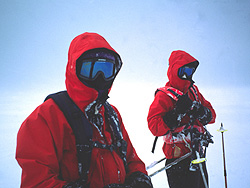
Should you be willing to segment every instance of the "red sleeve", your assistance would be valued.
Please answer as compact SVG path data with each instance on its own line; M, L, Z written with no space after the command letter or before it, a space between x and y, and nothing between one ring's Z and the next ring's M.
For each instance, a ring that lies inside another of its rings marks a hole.
M206 107L210 110L212 114L212 118L210 122L208 123L210 124L214 123L216 118L216 114L215 111L212 106L210 102L206 100L203 96L199 91L198 87L194 85L194 86L198 92L198 96L200 100L202 105Z
M61 151L57 151L55 147L56 143L55 142L55 138L53 138L52 133L48 125L48 121L44 117L41 106L39 106L23 123L18 133L17 138L16 158L18 162L22 169L22 174L21 187L42 187L40 188L49 187L54 187L58 188L63 186L67 182L59 180L59 165L58 158L60 158L59 154Z
M123 138L127 143L127 160L129 172L127 174L128 177L131 173L138 171L143 172L141 173L147 174L147 173L144 162L139 158L131 142L128 134L126 130L122 121L122 119L117 109L113 106L116 111L118 115L119 120L121 124L121 128L123 136Z
M150 130L154 136L162 136L168 132L170 130L163 120L163 117L166 113L174 108L174 101L168 96L164 93L160 91L158 91L149 109L147 120L148 122L148 126Z

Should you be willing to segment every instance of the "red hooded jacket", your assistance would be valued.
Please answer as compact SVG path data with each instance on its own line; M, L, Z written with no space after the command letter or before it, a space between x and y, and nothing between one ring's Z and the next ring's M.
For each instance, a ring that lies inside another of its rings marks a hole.
M165 93L163 92L157 92L154 100L150 107L148 114L147 120L148 122L148 126L150 130L154 136L162 136L166 134L170 129L163 120L163 116L168 112L174 109L176 101ZM188 64L197 60L187 53L183 51L177 50L179 51L173 51L169 59L169 67L167 73L169 80L164 87L172 87L177 89L184 93L188 92L189 98L194 101L195 99L190 90L189 89L191 82L187 80L181 79L178 76L178 69L184 65ZM164 140L163 151L167 159L177 158L191 151L185 146L185 142L178 140L178 143L169 141L174 139L169 137L173 136L170 134L164 136ZM216 115L214 110L210 103L203 96L199 91L197 86L194 85L196 92L197 90L198 99L204 107L208 107L212 114L212 120L208 123L214 123L215 121ZM204 131L203 126L197 119L194 124L201 132ZM181 121L181 125L186 125L189 121L189 117L185 116ZM182 128L177 128L176 130L177 132L182 130ZM178 148L178 150L175 149Z
M36 108L22 124L18 133L17 138L16 158L22 169L21 187L62 187L67 183L79 179L78 170L78 162L74 135L72 130L62 112L51 98ZM119 119L124 140L127 142L127 159L129 172L126 174L124 165L122 159L115 151L111 152L105 149L93 148L88 180L90 183L90 188L101 188L106 185L113 183L123 184L127 176L136 171L140 171L147 174L144 163L139 159L126 131L123 124L122 119L117 109L114 107ZM98 95L97 91L84 85L78 78L76 74L76 61L82 54L88 50L96 48L106 48L115 52L115 51L102 36L94 33L83 33L75 38L71 43L68 55L68 62L66 72L66 86L69 96L83 112L87 105L94 101ZM102 132L105 137L101 137L97 129L93 125L93 141L98 141L107 144L112 144L111 132L109 127L105 122L105 117L104 122ZM104 116L104 109L102 106L100 113Z

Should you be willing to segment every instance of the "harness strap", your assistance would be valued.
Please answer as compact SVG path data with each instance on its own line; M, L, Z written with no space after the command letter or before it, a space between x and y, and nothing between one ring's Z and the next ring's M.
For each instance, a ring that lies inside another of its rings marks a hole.
M153 145L151 152L154 153L157 141L159 136L155 136L154 142ZM167 134L171 131L167 131L167 133L162 136L168 135Z
M57 93L51 94L50 95L46 97L45 101L49 99L50 98L52 98L62 111L64 115L72 129L75 136L76 146L77 149L78 165L79 176L83 179L87 181L87 175L89 171L91 157L92 149L91 145L93 133L92 127L84 114L72 100L69 96L67 92L68 91L62 91Z
M158 138L158 136L155 136L154 142L153 145L151 152L154 153L156 145Z

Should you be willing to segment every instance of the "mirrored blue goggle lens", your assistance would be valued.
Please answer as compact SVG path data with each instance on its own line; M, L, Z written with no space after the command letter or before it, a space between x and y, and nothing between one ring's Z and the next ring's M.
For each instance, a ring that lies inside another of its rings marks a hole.
M181 77L185 74L187 74L185 75L189 77L192 76L193 72L194 74L195 68L185 67L183 67L179 69L179 76Z
M109 78L113 76L114 72L114 63L106 61L96 61L93 68L92 77L93 78L99 73L97 72L102 72L105 78Z
M92 62L88 61L87 62L83 62L80 73L81 76L88 78L90 77L90 73L92 64Z
M113 62L103 61L97 61L93 62L89 61L86 61L82 63L81 72L80 70L80 75L87 78L92 79L100 72L102 72L105 78L107 79L113 76L114 74L114 66L115 66ZM92 70L90 69L92 68ZM92 71L92 75L91 72ZM92 67L93 66L93 69Z
M188 67L184 69L184 72L188 75L186 76L191 76L194 72L195 69L193 68L188 68Z

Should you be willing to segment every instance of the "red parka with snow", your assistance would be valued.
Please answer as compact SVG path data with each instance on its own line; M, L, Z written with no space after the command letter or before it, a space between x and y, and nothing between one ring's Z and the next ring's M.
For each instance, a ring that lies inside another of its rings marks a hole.
M17 136L16 158L22 169L21 187L62 187L69 182L75 181L79 178L78 169L78 161L74 134L63 113L52 99L49 99L35 109L23 123L21 126ZM88 176L88 180L90 184L90 188L101 188L111 183L123 184L127 176L136 171L140 171L146 174L145 166L136 153L123 124L122 119L117 109L113 107L118 115L124 140L127 142L127 153L128 173L126 173L123 161L119 155L114 151L106 150L108 149L93 148L92 153L92 158L90 162L90 170ZM76 74L76 60L85 52L91 49L98 48L104 48L115 51L102 36L94 33L85 33L76 37L71 43L68 55L68 62L66 70L66 85L67 91L70 97L83 112L85 108L97 98L98 92L94 89L86 86L79 80ZM109 125L105 123L104 112L104 107L101 107L100 112L102 114L104 122L102 129L103 138L98 131L93 125L93 141L98 141L101 143L110 145L112 142L112 135Z
M181 121L179 127L174 130L170 129L169 127L163 119L166 113L174 109L176 104L176 100L175 100L164 92L158 91L155 96L154 100L150 106L147 119L148 123L148 127L154 136L163 136L164 140L163 151L167 159L178 158L191 151L189 148L185 146L185 141L180 137L173 137L173 133L177 133L181 132L190 119L188 115L184 116ZM190 99L193 101L195 100L200 102L203 106L208 108L211 111L212 117L211 121L208 123L214 123L216 116L215 112L212 106L209 101L207 101L199 91L198 86L194 85L193 90L195 90L196 94L190 89L191 81L179 78L178 75L178 69L184 65L197 61L193 56L183 51L179 50L177 51L173 51L169 59L169 66L167 74L169 80L166 84L164 88L160 88L159 90L166 90L170 88L174 88L183 93L187 93ZM205 132L202 123L197 120L194 122L194 126L201 132ZM190 139L187 136L186 140L190 143Z

